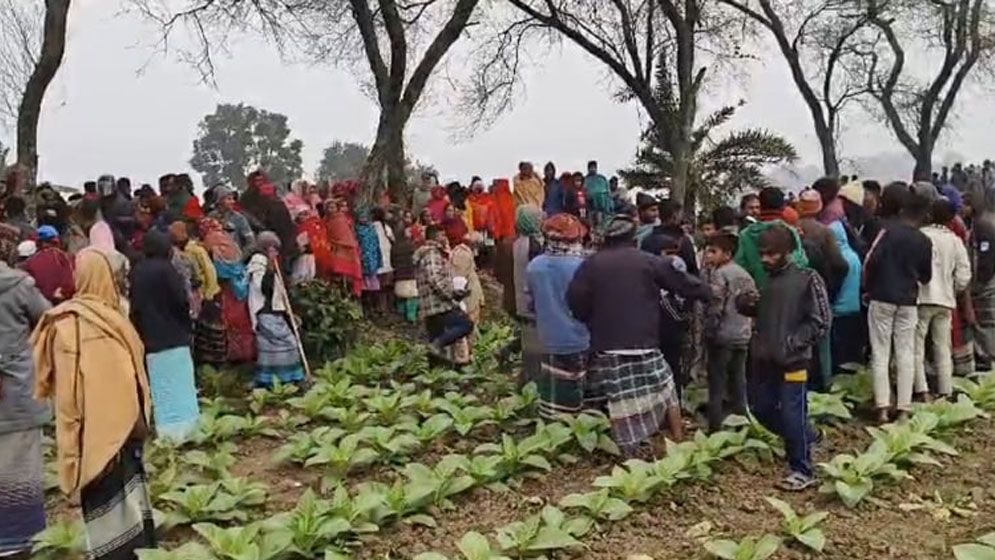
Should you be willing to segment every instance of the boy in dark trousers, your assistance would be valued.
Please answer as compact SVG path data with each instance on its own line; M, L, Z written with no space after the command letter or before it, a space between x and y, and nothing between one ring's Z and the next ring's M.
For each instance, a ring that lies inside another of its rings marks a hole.
M719 232L709 237L705 243L703 278L711 287L715 297L706 305L704 323L704 336L708 377L708 415L709 431L719 430L728 413L746 415L746 370L747 352L752 332L752 320L741 314L736 307L736 298L744 294L756 294L756 285L749 273L733 260L738 241L735 235L725 232ZM727 387L731 402L731 406L726 406Z
M758 241L761 261L768 274L768 286L758 297L755 293L744 293L736 299L741 314L755 317L755 335L751 343L752 372L748 384L748 396L751 410L759 422L784 440L790 472L777 486L783 490L800 491L816 484L809 447L819 438L809 424L807 414L807 369L812 357L812 348L827 333L831 323L830 305L823 281L815 271L799 267L789 256L797 247L794 235L785 225L775 225L762 232Z

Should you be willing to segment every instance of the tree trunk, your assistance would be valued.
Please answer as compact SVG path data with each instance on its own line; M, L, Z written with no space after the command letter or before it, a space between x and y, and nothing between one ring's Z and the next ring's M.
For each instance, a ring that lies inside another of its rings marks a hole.
M46 0L46 6L42 45L38 61L28 81L19 107L17 125L17 164L24 174L21 179L23 187L31 188L36 184L38 161L37 134L43 100L47 89L61 65L65 53L67 22L71 0Z
M815 118L815 130L820 146L822 155L824 172L826 177L839 177L840 173L838 159L836 149L835 140L831 131L827 126L820 126L820 119ZM813 111L813 118L815 114Z
M915 154L915 166L913 172L913 181L931 181L932 168L933 142L920 142L919 148Z
M369 154L360 179L365 187L362 193L363 201L367 203L375 203L381 194L386 191L397 200L397 196L404 193L406 185L405 164L405 152L403 138L404 127L410 112L404 110L400 104L393 104L382 109L375 142Z

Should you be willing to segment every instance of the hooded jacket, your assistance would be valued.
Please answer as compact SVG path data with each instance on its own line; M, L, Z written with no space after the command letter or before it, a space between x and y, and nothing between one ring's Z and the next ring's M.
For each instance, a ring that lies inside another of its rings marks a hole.
M35 379L34 366L28 340L33 327L50 307L48 302L36 287L33 279L27 274L0 262L0 379L2 383L0 394L0 435L38 427L48 422L51 412L47 403L33 399Z
M857 252L851 247L846 227L842 221L837 220L829 226L844 259L848 265L848 270L844 278L832 306L833 315L842 316L854 314L861 311L861 291L862 261Z
M748 316L755 316L755 335L751 343L751 358L772 365L777 369L769 372L759 367L758 373L779 374L807 368L811 362L813 346L826 335L830 327L832 319L826 288L820 276L813 270L800 267L790 260L782 268L769 274L767 289L762 291L757 306L739 305L741 313Z
M746 270L755 281L758 290L762 292L766 289L768 282L768 273L761 262L759 246L759 238L761 233L776 225L789 228L795 239L795 248L789 257L793 262L801 267L808 267L808 260L799 236L795 228L780 220L755 222L740 230L738 246L735 257L735 261Z

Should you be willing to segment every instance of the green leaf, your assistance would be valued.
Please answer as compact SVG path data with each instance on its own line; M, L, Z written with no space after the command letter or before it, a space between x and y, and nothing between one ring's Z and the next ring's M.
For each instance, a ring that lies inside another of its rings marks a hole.
M449 560L449 558L441 554L434 552L427 552L416 555L412 560Z
M479 533L471 531L467 533L462 537L457 545L458 550L469 560L489 560L492 554L491 547L486 537Z
M849 484L841 480L837 480L834 484L835 490L847 507L853 508L867 496L873 488L873 482L868 479L853 484Z
M532 551L555 550L583 545L563 529L545 526L540 528L537 535L528 545L528 550Z
M754 554L752 558L754 560L764 560L772 556L776 553L781 544L781 539L774 535L768 534L763 537L760 540L756 545Z
M425 514L417 514L406 517L404 520L407 524L420 525L433 528L438 527L438 523L431 515Z
M765 497L764 499L775 509L780 512L785 519L790 521L797 518L797 514L787 502L773 497Z
M807 547L818 552L822 552L826 543L826 538L822 530L817 528L813 528L793 536L795 539Z
M704 548L712 555L725 560L737 560L737 553L739 549L739 544L733 541L724 539L715 539L704 542Z
M989 546L995 548L995 531L982 536L976 539L976 541Z
M980 544L974 543L957 545L952 548L954 555L957 560L995 560L995 548Z
M539 455L533 455L535 454L524 457L521 461L522 463L542 470L548 471L552 470L552 466L546 458Z

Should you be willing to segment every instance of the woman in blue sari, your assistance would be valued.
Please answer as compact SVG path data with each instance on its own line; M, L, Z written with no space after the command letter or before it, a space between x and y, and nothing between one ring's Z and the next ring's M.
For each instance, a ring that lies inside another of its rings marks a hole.
M139 262L132 273L131 294L131 317L145 346L147 371L150 383L156 431L162 437L183 441L194 431L199 417L199 410L191 349L192 322L189 311L189 302L181 275L173 266L170 260L172 245L167 234L151 230L144 238L143 248L146 258Z
M258 353L255 383L259 387L271 387L277 379L281 384L298 383L306 380L296 336L290 322L289 300L283 279L277 266L281 245L279 237L273 232L265 231L258 236L256 252L249 261L247 268L249 283L249 310L256 334Z

